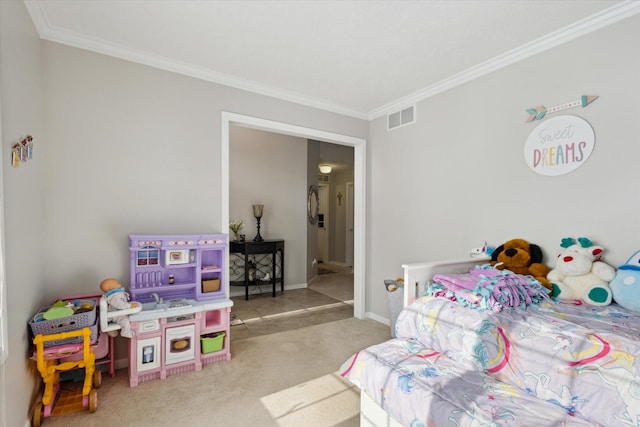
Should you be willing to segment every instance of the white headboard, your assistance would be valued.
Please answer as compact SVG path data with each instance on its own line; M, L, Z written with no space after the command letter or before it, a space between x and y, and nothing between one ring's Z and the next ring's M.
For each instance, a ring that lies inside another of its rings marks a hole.
M414 302L418 295L418 292L422 293L425 288L426 283L436 274L451 273L465 273L475 266L487 263L491 258L488 256L477 256L479 257L468 258L457 260L449 260L421 263L403 264L404 294L404 307Z

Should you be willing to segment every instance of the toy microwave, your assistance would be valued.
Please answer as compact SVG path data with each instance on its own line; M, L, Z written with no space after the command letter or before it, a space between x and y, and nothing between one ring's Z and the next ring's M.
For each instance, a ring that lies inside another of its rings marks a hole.
M191 258L191 251L188 249L183 249L179 250L166 250L166 265L187 264L194 261Z

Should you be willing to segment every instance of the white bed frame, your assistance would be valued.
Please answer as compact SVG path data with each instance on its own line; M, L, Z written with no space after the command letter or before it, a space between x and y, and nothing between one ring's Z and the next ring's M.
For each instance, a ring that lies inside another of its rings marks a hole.
M425 285L430 281L435 274L452 273L466 273L474 266L483 264L489 261L490 257L484 255L476 257L457 260L452 260L421 263L403 264L404 294L404 307L414 302L418 296L425 289ZM388 414L385 410L376 403L365 393L361 392L361 400L360 425L363 427L401 427L402 425Z

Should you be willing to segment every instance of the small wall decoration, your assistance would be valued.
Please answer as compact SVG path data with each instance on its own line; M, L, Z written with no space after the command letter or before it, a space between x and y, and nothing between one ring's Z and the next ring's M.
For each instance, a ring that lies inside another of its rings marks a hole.
M28 135L20 141L12 146L12 154L11 158L12 166L16 168L19 167L21 162L25 162L33 158L33 140L32 136Z
M598 98L598 96L588 96L584 95L580 99L566 103L555 106L548 109L543 106L539 106L525 110L530 114L526 122L530 122L542 119L545 115L568 109L574 108L580 106L584 108Z
M526 140L524 151L525 161L530 168L537 173L549 176L555 176L568 173L580 167L588 158L593 151L595 139L592 127L583 119L576 116L564 115L546 120L535 127Z

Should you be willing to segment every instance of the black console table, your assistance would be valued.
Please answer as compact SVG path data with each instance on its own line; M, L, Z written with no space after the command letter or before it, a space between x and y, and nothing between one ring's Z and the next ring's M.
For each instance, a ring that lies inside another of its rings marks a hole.
M276 285L279 281L281 285L281 291L284 291L284 271L285 266L284 261L284 240L278 239L266 239L262 241L254 241L250 240L242 241L231 241L229 245L230 254L234 254L238 257L245 256L242 265L237 265L231 259L229 264L230 270L230 285L245 286L245 300L249 299L249 286L270 283L272 284L272 296L276 297ZM253 279L249 275L250 256L252 256L256 269ZM259 276L264 277L268 272L270 279L266 281L260 280ZM234 270L244 270L240 272Z

